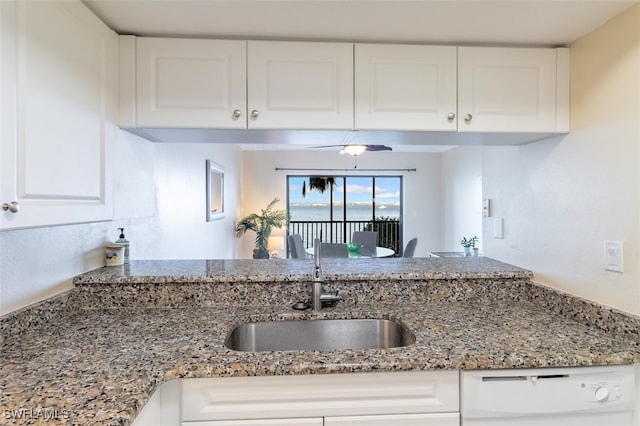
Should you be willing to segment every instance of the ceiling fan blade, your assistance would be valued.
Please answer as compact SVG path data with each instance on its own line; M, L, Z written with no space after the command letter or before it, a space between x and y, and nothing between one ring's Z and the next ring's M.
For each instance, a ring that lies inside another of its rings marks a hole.
M308 148L314 149L335 148L341 148L343 151L345 147L349 145L358 146L364 146L366 149L366 151L390 151L393 149L390 147L385 145L363 144L359 144L356 143L352 144L344 144L326 145L312 146Z
M336 144L334 145L330 145L314 146L308 147L312 149L321 148L336 148L340 147L341 148L345 146L342 144Z
M368 152L369 151L391 151L392 149L391 147L384 145L365 145Z

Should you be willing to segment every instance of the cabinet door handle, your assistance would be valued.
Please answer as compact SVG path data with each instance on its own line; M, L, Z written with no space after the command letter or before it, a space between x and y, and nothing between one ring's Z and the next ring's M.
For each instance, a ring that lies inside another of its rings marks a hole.
M232 117L235 118L239 118L241 115L241 111L239 109L235 109L233 112Z
M452 112L451 111L448 115L448 120L454 120L456 116L456 114Z
M470 122L472 119L472 115L470 114L466 114L464 118L465 122Z
M255 119L256 118L259 116L259 111L257 110L252 110L251 115L251 117Z
M18 202L14 201L13 201L9 203L4 203L2 207L4 211L8 211L12 213L17 213L19 210L20 206Z

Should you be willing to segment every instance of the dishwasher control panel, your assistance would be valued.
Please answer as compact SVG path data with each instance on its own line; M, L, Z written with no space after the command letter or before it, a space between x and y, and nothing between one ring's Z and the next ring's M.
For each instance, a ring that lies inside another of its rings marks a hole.
M586 381L580 384L580 387L582 391L582 396L585 402L605 403L609 401L623 400L624 388L622 381L618 380L604 380L602 381Z
M463 419L484 419L533 418L544 419L548 425L553 424L553 416L567 420L573 416L583 418L595 414L612 413L617 421L613 423L600 423L605 424L627 425L618 418L632 418L635 402L635 366L620 366L535 369L489 370L463 371L461 375L461 413ZM466 424L475 424L467 420ZM489 422L494 425L500 422Z

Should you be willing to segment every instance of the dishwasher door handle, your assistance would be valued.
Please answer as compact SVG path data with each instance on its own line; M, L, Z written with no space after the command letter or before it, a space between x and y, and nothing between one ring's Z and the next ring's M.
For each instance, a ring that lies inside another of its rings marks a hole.
M550 379L555 379L568 378L571 376L567 374L553 374L551 375L538 375L526 376L522 375L506 376L483 376L482 379L483 382L502 382L525 381L529 380L535 382L539 380Z

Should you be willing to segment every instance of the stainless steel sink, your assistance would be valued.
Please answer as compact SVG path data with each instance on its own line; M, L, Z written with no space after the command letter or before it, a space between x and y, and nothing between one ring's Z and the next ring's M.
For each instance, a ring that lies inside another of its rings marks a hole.
M324 320L292 320L257 322L246 323L235 328L225 340L225 346L230 349L238 351L253 351L326 350L377 348L389 348L412 345L415 341L415 337L412 332L400 324L386 319L326 319Z

